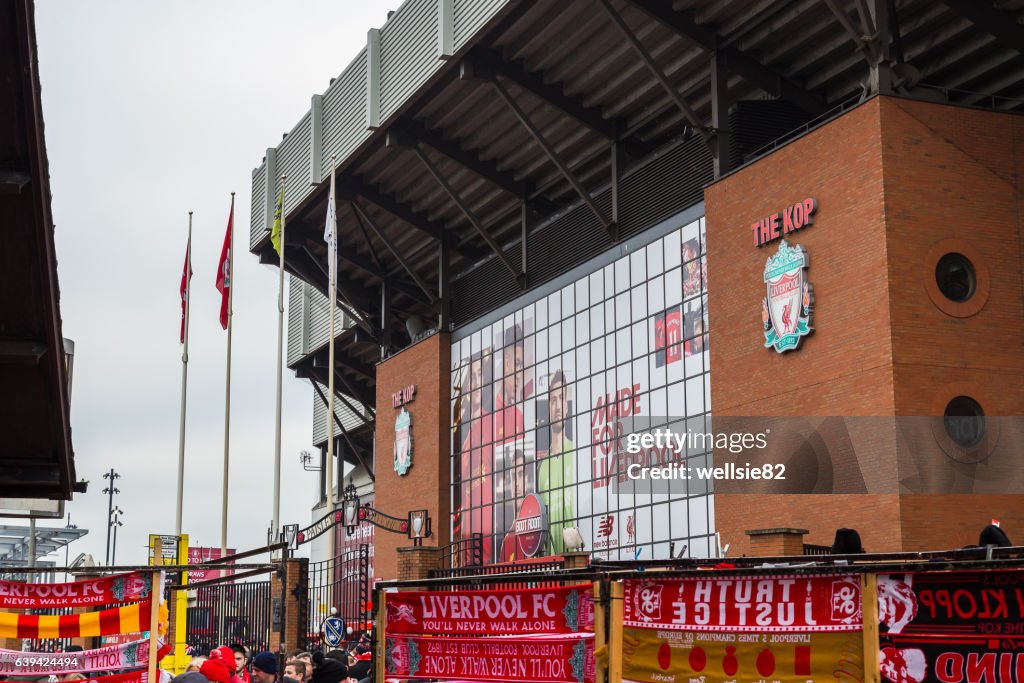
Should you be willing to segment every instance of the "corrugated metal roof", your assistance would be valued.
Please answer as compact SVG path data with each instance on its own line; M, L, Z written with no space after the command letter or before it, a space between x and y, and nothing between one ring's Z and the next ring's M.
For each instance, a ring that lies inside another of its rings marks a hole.
M463 62L495 68L506 90L582 186L594 196L610 183L612 137L627 151L622 168L637 168L647 153L670 150L684 132L685 117L597 0L453 0L455 58L441 60L440 0L408 0L382 30L382 126L367 132L367 74L364 50L324 95L323 164L329 169L331 152L340 154L338 185L343 191L338 210L347 286L372 318L380 318L379 287L386 276L394 284L392 334L404 337L403 321L413 314L436 320L436 311L393 253L397 252L421 281L436 290L440 231L453 239L452 274L460 274L496 258L485 240L413 150L386 145L388 129L398 125L429 134L465 157L459 161L421 141L419 150L517 267L523 195L543 209L529 224L580 225L586 230L604 230L588 209L575 213L581 197L489 82L460 78ZM825 0L611 0L612 6L648 50L663 73L704 123L711 117L710 46L717 46L731 70L726 80L731 100L785 100L794 104L770 117L773 131L818 102L822 112L858 96L870 70L861 50ZM896 0L890 54L919 72L921 85L900 94L1017 111L1024 109L1024 59L1019 46L951 8L965 0ZM296 263L302 277L321 278L325 253L320 237L327 191L325 181L296 202L288 217L291 232L319 264ZM1021 31L1024 0L977 2L982 11ZM371 334L356 329L350 348L354 358L371 365L380 355ZM508 296L520 291L508 269L497 262L486 267L495 289ZM354 192L380 235L357 221L343 190ZM278 147L277 168L289 167L291 155L312 153L284 143ZM710 154L690 155L695 180L710 167ZM855 0L836 0L850 22L858 23ZM259 184L254 180L254 212L260 210ZM265 237L254 245L256 253L268 250ZM687 197L689 190L681 187L673 197ZM753 150L732 150L736 159Z

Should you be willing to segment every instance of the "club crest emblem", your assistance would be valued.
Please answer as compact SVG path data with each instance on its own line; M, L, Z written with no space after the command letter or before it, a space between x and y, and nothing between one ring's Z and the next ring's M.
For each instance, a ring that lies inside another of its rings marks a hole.
M764 348L773 348L779 353L796 349L802 338L813 332L813 309L814 301L813 288L807 280L806 271L809 265L809 257L803 247L797 245L792 247L783 239L776 254L767 259L764 271L766 295L762 303L762 317L765 339Z
M406 475L412 464L412 449L413 451L411 428L411 414L403 407L396 420L395 427L394 460L394 470L401 476Z

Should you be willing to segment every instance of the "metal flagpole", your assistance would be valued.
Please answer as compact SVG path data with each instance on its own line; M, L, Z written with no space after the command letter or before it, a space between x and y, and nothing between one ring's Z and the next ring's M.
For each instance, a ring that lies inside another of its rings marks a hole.
M276 542L281 523L280 514L281 447L282 437L282 400L283 366L284 306L285 228L285 213L282 198L281 213L281 230L279 238L280 249L279 260L279 297L278 306L279 312L277 350L277 379L275 449L274 482L274 497L272 531L274 535L272 542ZM281 193L283 198L285 188L286 176L281 175Z
M231 192L230 233L228 253L228 313L226 375L224 451L223 466L222 510L221 543L221 557L227 557L228 482L229 476L230 390L232 330L233 316L233 295L235 284L233 267L234 245L234 233L233 214L235 193ZM221 590L220 595L218 636L222 639L224 635L225 605L224 601L225 591Z
M188 345L190 297L191 257L192 211L190 211L189 216L187 250L185 271L184 275L185 281L184 343L182 358L182 379L179 436L179 452L175 535L180 537L182 532L183 488L185 453L186 403L187 379Z
M337 246L336 229L337 229L335 187L335 165L336 157L332 155L332 168L327 218L330 237L328 253L329 265L329 344L327 428L328 446L326 469L327 508L329 513L333 513L335 504L334 485L334 421L335 327L336 280L337 258L336 250ZM335 553L334 528L328 535L328 560L333 561Z

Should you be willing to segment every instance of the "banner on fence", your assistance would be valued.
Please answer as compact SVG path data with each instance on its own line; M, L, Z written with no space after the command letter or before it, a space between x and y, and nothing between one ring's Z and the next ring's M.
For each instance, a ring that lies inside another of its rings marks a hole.
M151 605L148 601L89 613L51 616L47 615L25 615L10 613L0 613L0 638L34 639L91 637L148 631L150 627ZM165 633L168 619L166 602L161 602L158 620L160 633Z
M149 598L152 580L151 574L143 572L134 572L88 580L63 583L35 584L15 581L0 581L0 608L34 608L57 607L96 606L141 601Z
M691 631L748 631L762 633L785 632L825 632L858 631L863 628L860 583L858 575L760 575L756 576L700 577L624 581L624 625L631 627Z
M386 676L401 678L422 678L451 681L562 683L595 683L594 640L592 636L556 638L438 638L411 636L387 637L386 646Z
M768 681L783 683L801 683L827 680L864 681L863 632L821 633L759 633L659 630L643 628L625 628L623 635L623 679L640 683L684 682L698 680L707 683L761 683Z
M1024 681L1024 570L989 570L879 575L877 580L880 650L880 666L882 678L893 683L920 683L926 680L939 680L949 683L964 681Z
M591 584L573 586L530 589L453 592L437 591L405 592L389 594L386 603L386 629L389 634L524 635L542 633L554 633L563 634L593 631L594 618L592 601L593 589Z
M35 653L0 649L0 676L44 675L57 675L126 669L148 666L149 648L149 639L143 639L129 643L75 652L51 653ZM158 661L171 651L171 646L161 643L157 655ZM105 677L104 682L110 680Z

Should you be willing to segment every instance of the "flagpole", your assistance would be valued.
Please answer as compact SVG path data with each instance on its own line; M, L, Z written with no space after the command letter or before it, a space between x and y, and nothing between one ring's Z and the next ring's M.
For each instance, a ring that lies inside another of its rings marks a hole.
M281 225L279 263L279 295L278 308L279 314L277 348L277 379L276 412L274 483L274 494L272 532L276 540L281 525L280 512L281 449L282 437L282 396L283 374L284 300L285 246L285 213L282 200L281 213ZM283 196L287 176L281 175L281 191Z
M233 267L234 245L234 233L233 214L235 193L231 192L230 231L228 254L228 310L226 372L225 415L222 502L221 547L221 557L227 557L228 484L229 474L230 392L233 309L233 294L235 287L235 277ZM224 591L220 591L220 607L218 637L223 640L225 618Z
M184 344L182 356L182 376L179 435L179 451L175 535L180 538L182 531L183 490L185 451L186 406L189 320L190 298L191 258L192 211L189 211L188 237L186 263L184 275L185 279Z
M337 224L334 206L328 206L328 216L333 218L331 229L331 242L328 246L329 272L329 334L328 399L327 422L328 448L326 468L327 510L333 515L335 505L334 482L334 422L335 328L336 272L337 263L336 250L336 228ZM336 157L332 155L332 166L329 202L335 202L335 167ZM335 553L334 530L332 528L328 541L328 560L333 561Z

